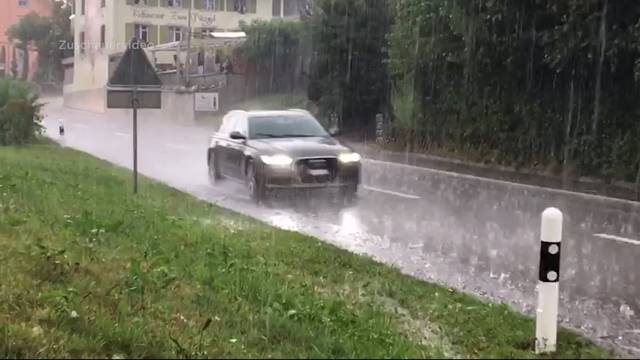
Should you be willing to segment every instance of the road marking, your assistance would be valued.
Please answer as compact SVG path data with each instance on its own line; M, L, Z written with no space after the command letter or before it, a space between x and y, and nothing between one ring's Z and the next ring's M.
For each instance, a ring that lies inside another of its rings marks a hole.
M192 147L181 145L170 143L169 143L165 146L172 148L180 150L193 150L194 148Z
M115 132L115 135L123 137L129 137L130 135L131 134L119 132Z
M554 188L520 183L509 181L477 176L449 171L435 169L427 167L401 163L379 160L368 158L364 158L363 161L366 162L377 163L386 165L402 167L410 169L421 170L427 172L455 177L487 182L492 183L512 186L527 189L544 190L549 192L558 194L578 196L589 199L595 199L629 205L636 207L640 204L634 201L581 192L558 189Z
M363 186L363 188L364 188L371 191L384 193L401 197L409 199L420 199L421 197L413 195L406 194L389 190L386 190L369 186Z
M631 244L634 245L640 245L640 241L617 236L613 235L605 234L594 234L594 236L599 237L605 239L613 240Z

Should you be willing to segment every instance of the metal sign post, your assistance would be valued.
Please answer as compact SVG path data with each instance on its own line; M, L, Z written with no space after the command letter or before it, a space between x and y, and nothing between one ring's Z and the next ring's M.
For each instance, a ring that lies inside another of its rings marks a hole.
M137 89L138 88L134 87L133 92L133 98L131 103L133 111L133 174L134 178L133 180L134 194L137 194L138 190L138 166L137 162L138 158L137 149L138 149L137 140L138 136L137 135L138 126L137 125L137 114L138 104L137 93Z
M142 47L142 43L135 37L125 52L107 86L107 107L111 109L133 109L133 119L133 191L136 195L138 191L138 109L148 108L161 109L161 88L162 84L155 70L149 61Z

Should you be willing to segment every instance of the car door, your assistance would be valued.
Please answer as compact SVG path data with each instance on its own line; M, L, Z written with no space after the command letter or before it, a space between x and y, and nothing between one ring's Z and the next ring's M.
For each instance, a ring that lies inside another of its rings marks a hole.
M229 142L230 146L227 147L227 157L229 164L230 175L239 179L244 179L244 174L243 161L247 143L246 139L248 136L248 126L246 117L242 116L238 116L234 121L232 132L238 132L245 136L245 140L239 139L230 139Z
M222 124L216 135L216 139L217 145L215 149L216 158L218 163L218 167L223 176L232 176L231 163L230 165L229 155L231 144L230 134L233 130L234 126L235 118L232 114L228 114L223 119Z

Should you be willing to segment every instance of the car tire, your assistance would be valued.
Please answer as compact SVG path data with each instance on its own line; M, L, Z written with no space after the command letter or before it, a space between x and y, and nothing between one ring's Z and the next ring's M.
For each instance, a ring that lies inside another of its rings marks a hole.
M354 184L355 185L344 186L346 187L341 188L340 193L341 198L345 204L351 204L355 201L357 197L358 185Z
M214 150L210 150L208 157L208 172L209 182L213 185L214 185L222 179L216 158L215 152Z
M249 163L247 167L246 176L246 181L247 189L252 200L257 203L261 203L265 200L266 190L264 182L259 176L256 172L255 167L253 163Z

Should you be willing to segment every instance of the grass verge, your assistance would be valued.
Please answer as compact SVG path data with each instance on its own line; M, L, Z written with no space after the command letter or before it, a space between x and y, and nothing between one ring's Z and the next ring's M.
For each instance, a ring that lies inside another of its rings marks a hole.
M502 305L487 303L462 293L407 277L396 270L297 233L280 230L198 200L160 184L143 179L139 196L130 195L129 172L78 152L46 144L0 150L0 314L0 357L221 357L404 358L447 357L532 357L534 322ZM568 330L560 331L557 358L609 357L607 352Z

